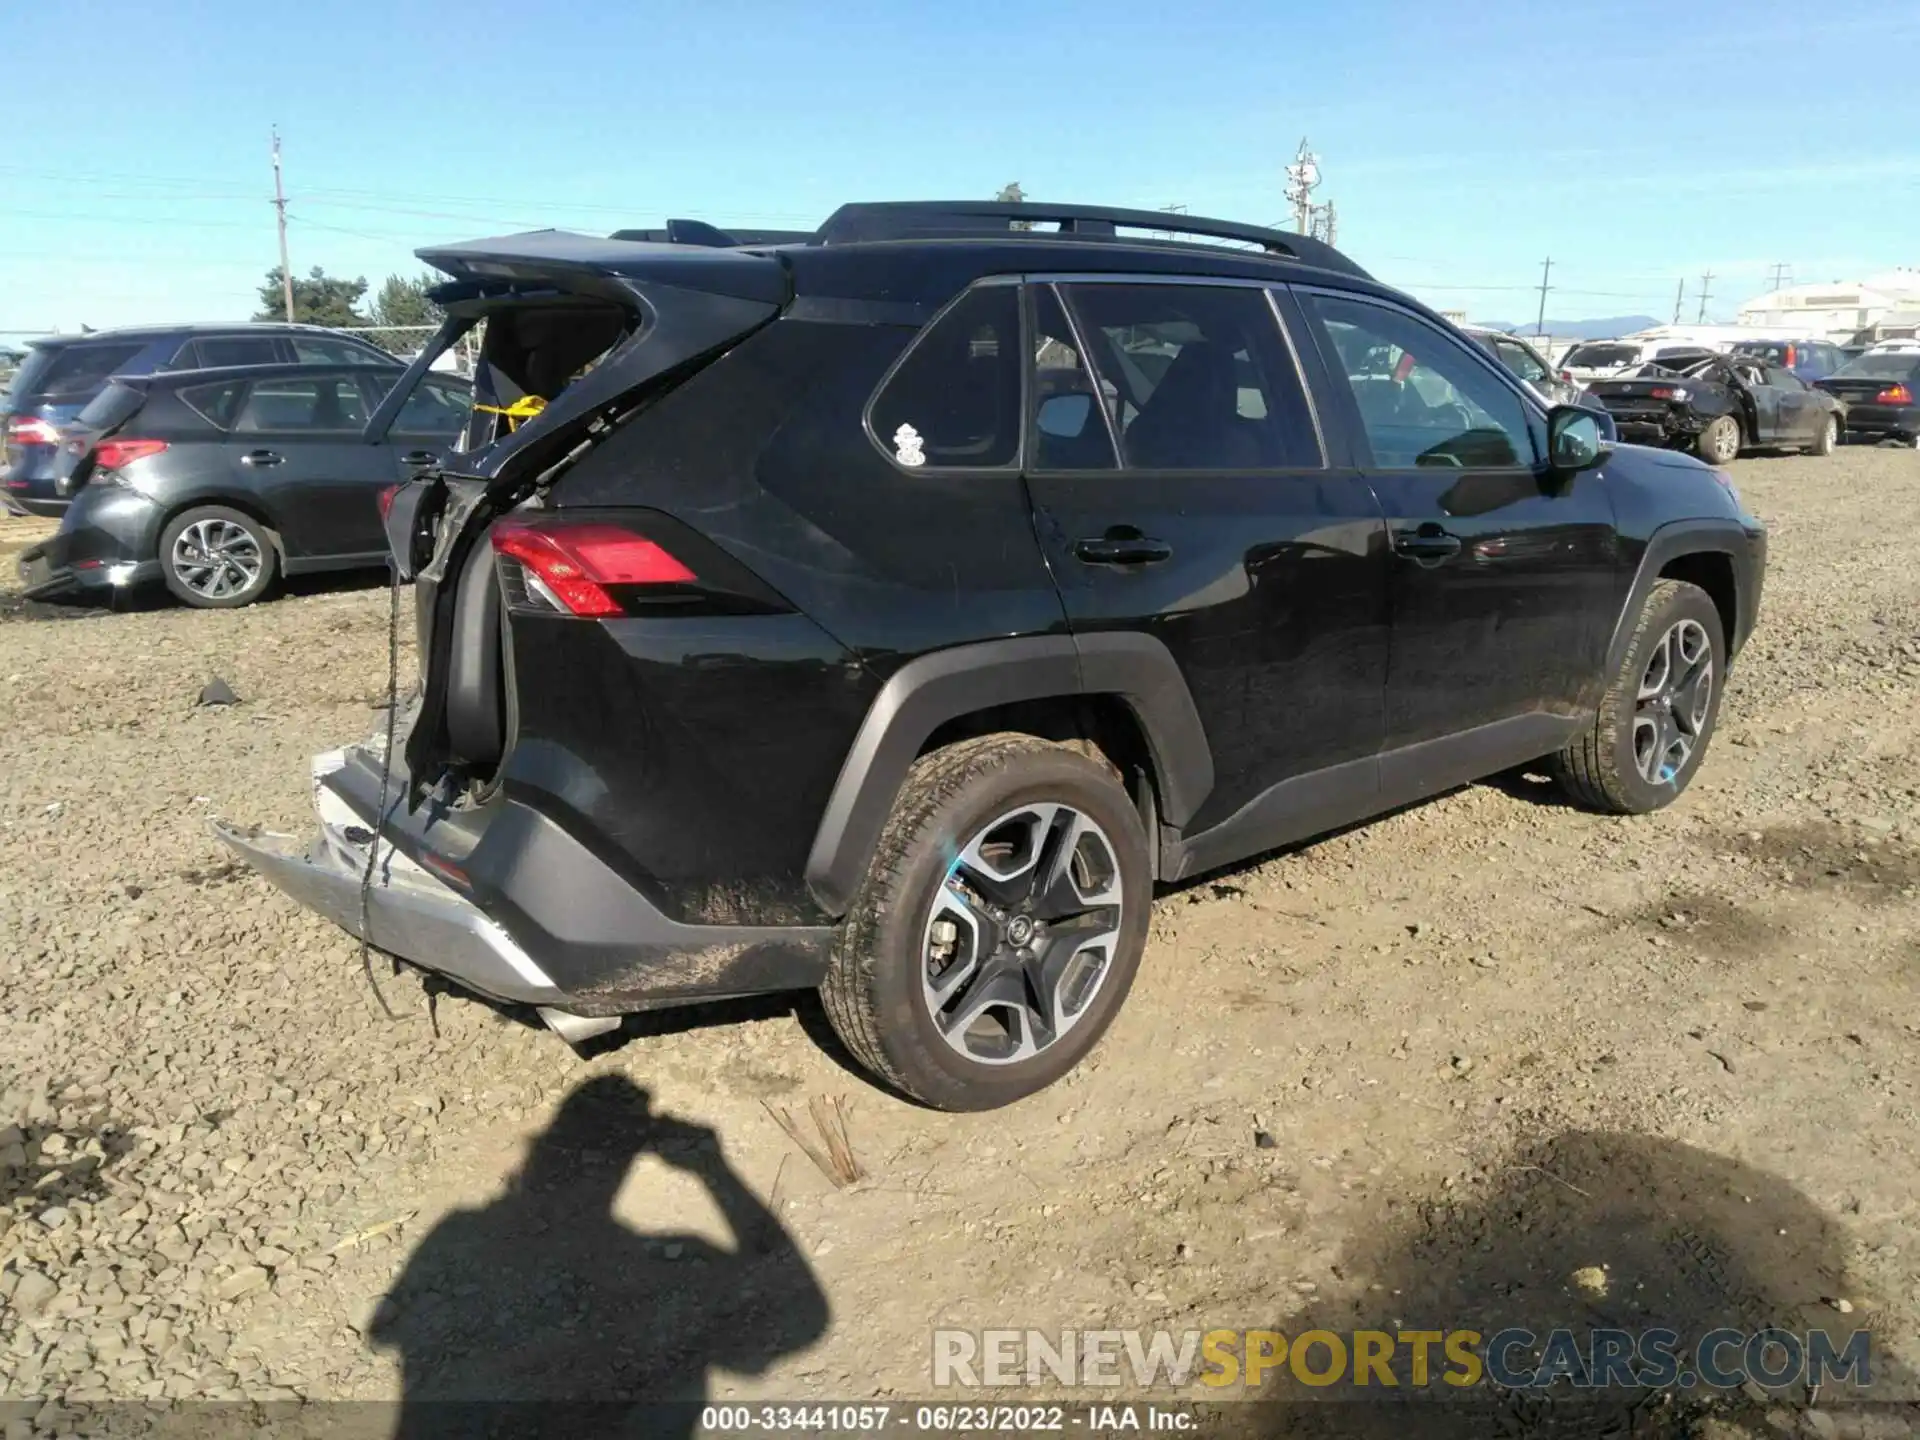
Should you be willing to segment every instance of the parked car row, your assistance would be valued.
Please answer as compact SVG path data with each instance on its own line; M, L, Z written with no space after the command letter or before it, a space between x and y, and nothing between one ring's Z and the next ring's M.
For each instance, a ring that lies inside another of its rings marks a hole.
M126 329L33 340L9 388L0 417L0 437L5 441L0 466L5 497L14 507L31 513L59 515L70 498L56 492L53 481L63 430L114 376L140 376L213 367L282 364L400 366L390 355L361 339L319 327L254 323L217 326L180 326Z
M27 595L117 590L158 581L189 606L223 608L251 603L284 575L385 563L381 497L429 463L459 435L471 411L471 383L439 374L413 391L385 439L370 444L361 431L405 369L383 351L351 337L311 327L257 325L114 332L36 342L8 401L5 494L14 509L63 517L57 535L23 553L18 566Z
M1061 1078L1101 1040L1134 983L1158 881L1186 878L1518 764L1542 761L1581 804L1621 813L1665 806L1699 773L1727 672L1756 623L1767 541L1723 473L1688 457L1605 443L1594 411L1553 403L1436 314L1310 237L1191 217L1086 206L847 205L812 236L744 245L716 233L646 245L545 231L421 252L467 290L455 323L485 323L470 441L397 492L385 523L394 562L414 583L422 684L396 744L354 745L316 760L314 841L225 826L226 843L275 885L383 949L494 999L530 1006L575 1043L617 1026L623 1013L718 996L818 986L845 1046L885 1084L946 1109L1001 1106ZM431 384L424 354L403 383Z

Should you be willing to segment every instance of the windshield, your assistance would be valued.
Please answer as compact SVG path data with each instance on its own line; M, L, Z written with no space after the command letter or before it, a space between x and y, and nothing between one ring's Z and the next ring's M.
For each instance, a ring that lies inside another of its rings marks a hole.
M1633 363L1640 358L1640 346L1613 343L1603 344L1588 343L1575 346L1564 358L1562 363L1569 368L1610 368Z
M1770 342L1739 342L1732 347L1733 353L1754 357L1776 365L1783 365L1787 364L1788 345Z
M1864 355L1851 361L1835 372L1833 379L1859 378L1881 380L1920 380L1920 353L1883 353Z

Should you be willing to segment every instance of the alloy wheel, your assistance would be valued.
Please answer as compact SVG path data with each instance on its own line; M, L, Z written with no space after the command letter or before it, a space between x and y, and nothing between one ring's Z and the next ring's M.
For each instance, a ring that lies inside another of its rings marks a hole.
M257 582L264 563L259 540L246 528L228 520L212 518L195 521L183 529L174 541L170 559L174 572L187 588L208 599L227 599L244 592Z
M1649 658L1638 687L1632 733L1634 763L1641 777L1651 785L1673 784L1701 742L1712 702L1713 670L1712 644L1704 627L1694 619L1681 619L1669 627Z
M1123 886L1114 844L1096 820L1065 804L1035 802L1000 815L971 838L950 863L922 931L921 987L928 1014L948 1046L973 1062L1000 1065L1030 1059L1055 1043L1087 1015L1114 966L1122 925Z
M1737 457L1739 446L1739 432L1737 426L1723 424L1717 427L1714 442L1715 459L1722 463L1730 462Z

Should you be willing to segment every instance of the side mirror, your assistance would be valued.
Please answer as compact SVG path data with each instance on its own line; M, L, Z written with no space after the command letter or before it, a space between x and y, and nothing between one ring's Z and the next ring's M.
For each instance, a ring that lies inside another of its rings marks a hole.
M1598 417L1591 411L1575 406L1556 406L1548 415L1548 447L1550 463L1555 470L1571 473L1591 468L1604 458L1606 450Z

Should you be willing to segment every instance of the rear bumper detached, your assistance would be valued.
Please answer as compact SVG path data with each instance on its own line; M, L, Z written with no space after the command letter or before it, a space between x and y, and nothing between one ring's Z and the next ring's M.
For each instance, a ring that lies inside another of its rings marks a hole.
M701 1000L816 986L824 975L831 931L823 927L747 927L688 925L668 917L552 819L503 797L477 811L449 812L428 803L409 813L404 804L405 776L395 769L377 863L364 908L368 944L489 998L536 1006L551 1028L573 1041L613 1028L620 1014ZM277 888L357 936L362 935L362 889L379 805L379 756L363 747L316 755L313 772L319 832L310 842L216 822L217 836Z

